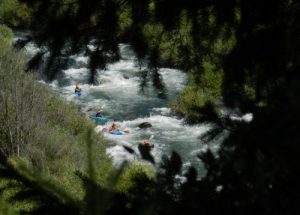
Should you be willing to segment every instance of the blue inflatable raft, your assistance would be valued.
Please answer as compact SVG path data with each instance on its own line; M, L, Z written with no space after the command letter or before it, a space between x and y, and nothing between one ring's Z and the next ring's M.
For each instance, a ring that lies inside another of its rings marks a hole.
M122 132L118 130L114 130L114 131L109 132L110 134L117 135L123 135L123 132Z
M75 92L76 97L77 96L81 96L81 92Z
M99 116L95 117L97 116L89 116L90 118L98 122L106 122L110 120L110 119L106 117L102 117L101 115L101 117Z

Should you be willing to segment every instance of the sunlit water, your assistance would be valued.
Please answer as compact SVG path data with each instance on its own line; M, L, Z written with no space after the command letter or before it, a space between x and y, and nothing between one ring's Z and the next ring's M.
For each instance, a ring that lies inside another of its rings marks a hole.
M104 71L98 71L97 78L100 84L96 86L88 83L89 75L87 65L88 58L81 55L72 56L73 62L69 68L61 72L54 81L49 84L54 91L69 101L76 103L82 112L88 116L95 114L97 110L102 109L105 116L115 120L120 127L120 130L129 130L129 134L118 136L107 133L103 135L108 139L107 154L113 158L115 165L118 165L125 160L129 160L139 159L138 146L145 139L150 139L151 143L155 146L151 152L155 159L158 166L163 154L170 155L172 151L178 152L182 158L185 168L189 166L194 166L201 172L205 172L203 166L197 156L201 151L205 151L209 148L215 152L218 148L218 141L208 144L203 144L199 138L211 128L209 124L187 125L184 120L172 113L169 107L169 103L176 98L186 84L187 80L186 74L178 70L166 68L160 68L159 72L161 75L167 91L167 99L162 99L157 97L157 91L152 87L150 82L144 93L141 93L140 84L140 76L141 70L135 63L135 56L128 45L121 44L120 47L122 59L118 62L107 66L109 67ZM82 90L82 96L79 97L74 94L74 88L76 83L80 83ZM104 124L98 124L95 128L96 132L101 132L103 128L108 127L112 122ZM28 54L34 54L38 49L31 44L26 47ZM144 122L148 122L152 124L152 128L140 129L138 125ZM128 153L122 145L130 146L136 151L136 155Z

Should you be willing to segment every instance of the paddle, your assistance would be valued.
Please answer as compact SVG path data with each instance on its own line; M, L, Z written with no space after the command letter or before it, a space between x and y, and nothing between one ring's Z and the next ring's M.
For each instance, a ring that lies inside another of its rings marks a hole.
M89 108L85 111L88 112L94 110L91 108Z

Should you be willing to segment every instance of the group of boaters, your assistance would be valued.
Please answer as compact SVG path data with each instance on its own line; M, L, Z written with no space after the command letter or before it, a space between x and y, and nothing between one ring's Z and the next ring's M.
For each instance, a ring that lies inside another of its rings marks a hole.
M117 131L119 130L119 126L116 124L114 120L113 121L110 127L102 129L104 130L102 131L110 132ZM75 86L75 94L77 95L81 95L81 90L80 85L78 82ZM143 141L143 145L149 147L153 147L153 144L152 146L149 139L144 139ZM103 117L102 112L102 110L99 110L96 114L95 116L98 117ZM129 133L129 131L128 130L124 130L124 133ZM93 109L89 108L88 111L92 110Z

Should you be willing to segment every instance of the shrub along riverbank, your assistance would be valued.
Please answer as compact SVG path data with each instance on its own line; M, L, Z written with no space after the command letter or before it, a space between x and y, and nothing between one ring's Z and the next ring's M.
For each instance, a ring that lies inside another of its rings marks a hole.
M75 105L67 102L53 94L44 83L39 83L34 73L24 73L26 59L23 53L9 48L0 59L0 110L0 137L1 163L0 168L1 172L8 162L11 168L24 173L24 167L26 177L32 178L32 174L37 175L54 184L66 192L73 198L78 201L83 199L86 193L82 179L84 175L92 176L93 181L103 187L111 186L111 177L116 171L110 159L105 153L105 141L101 134L94 133L94 124L80 113ZM134 167L128 169L120 176L122 180L115 185L112 186L117 190L128 195L127 189L132 189L134 182L135 174L149 176L149 171L141 171L145 168L139 164L133 164ZM7 176L0 173L2 177L0 180L0 189L5 202L17 193L23 189L18 182ZM20 203L13 203L14 208L29 211L34 208L34 203L27 201ZM7 208L1 199L0 210ZM91 164L94 170L91 173ZM140 170L136 172L136 167Z
M1 151L5 156L19 160L22 159L27 166L34 171L49 176L53 176L62 185L72 191L76 195L82 195L78 182L73 173L77 170L85 171L87 161L86 138L86 134L89 130L93 130L94 125L82 115L78 111L75 105L67 103L60 98L53 95L46 85L38 82L33 73L24 73L25 59L22 53L12 50L7 52L5 56L1 58L0 77L0 90L1 94L0 101L0 118L1 122L0 129L0 147ZM100 182L105 182L105 177L111 168L111 163L105 154L105 142L101 135L93 132L91 137L95 143L94 152L96 155L94 161L97 166L97 176Z

